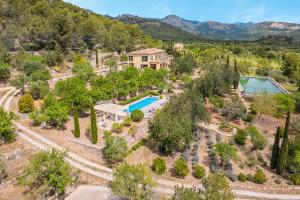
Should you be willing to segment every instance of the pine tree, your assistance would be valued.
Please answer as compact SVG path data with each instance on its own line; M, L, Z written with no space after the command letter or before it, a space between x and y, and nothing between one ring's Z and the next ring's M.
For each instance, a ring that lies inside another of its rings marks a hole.
M280 150L277 165L277 173L281 175L282 175L286 166L288 150L288 136L290 121L290 111L288 111L286 121L284 132L283 139Z
M235 59L234 66L234 80L233 81L234 89L237 89L238 87L239 82L240 78L240 74L238 69L237 66L237 62Z
M98 53L98 49L96 49L96 66L98 69L99 65Z
M96 144L98 141L98 132L96 118L96 114L93 106L92 105L90 109L91 125L92 141L93 144Z
M275 137L275 138L272 150L272 154L271 161L270 165L271 169L276 169L277 165L278 158L279 154L280 147L279 145L280 141L281 129L282 128L278 127L277 130Z
M75 109L73 110L74 122L74 136L77 138L81 137L80 136L80 128L79 124L78 113L77 109Z

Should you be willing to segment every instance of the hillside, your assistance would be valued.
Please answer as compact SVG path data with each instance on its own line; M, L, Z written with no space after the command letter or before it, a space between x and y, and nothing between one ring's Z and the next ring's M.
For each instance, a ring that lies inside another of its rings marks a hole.
M122 15L117 17L118 20L129 24L138 24L143 31L148 34L152 36L153 38L162 40L183 41L191 41L195 40L200 39L200 38L199 34L189 33L191 32L186 31L164 22L158 19L144 18L132 15Z
M281 22L271 22L251 23L253 22L245 23L232 23L234 24L227 23L223 23L212 21L208 21L202 22L186 20L174 15L170 15L161 20L161 21L169 24L176 27L194 34L200 34L205 37L212 39L233 40L256 40L269 35L278 35L291 36L296 40L300 40L300 25L291 23Z
M150 37L145 35L137 25L133 25L125 24L91 12L60 0L30 0L0 0L0 43L10 50L20 49L31 50L36 50L60 48L64 51L73 50L78 50L93 49L96 45L111 50L115 50L120 51L133 49L135 44L155 43Z

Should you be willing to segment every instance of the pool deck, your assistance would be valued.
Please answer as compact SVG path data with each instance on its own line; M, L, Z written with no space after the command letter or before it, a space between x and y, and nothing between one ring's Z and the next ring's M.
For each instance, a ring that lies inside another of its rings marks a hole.
M268 78L272 83L283 91L283 93L288 94L290 94L290 92L288 91L277 82L271 77L269 76Z
M153 114L154 116L155 111L161 108L165 105L168 100L167 98L161 98L163 99L158 99L158 100L150 104L149 105L142 108L141 111L144 112L145 118L148 118L152 116Z

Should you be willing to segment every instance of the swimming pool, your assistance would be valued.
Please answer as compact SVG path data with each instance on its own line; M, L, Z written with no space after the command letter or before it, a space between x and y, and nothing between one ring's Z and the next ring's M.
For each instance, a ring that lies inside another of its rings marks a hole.
M264 77L242 77L240 80L240 81L244 94L248 95L252 95L258 93L263 93L265 92L270 94L285 93L287 93L274 82L268 78Z
M135 110L140 110L145 107L157 101L158 99L159 101L159 97L148 97L142 100L137 102L130 105L129 105L128 109L125 110L125 111L130 113L134 111Z

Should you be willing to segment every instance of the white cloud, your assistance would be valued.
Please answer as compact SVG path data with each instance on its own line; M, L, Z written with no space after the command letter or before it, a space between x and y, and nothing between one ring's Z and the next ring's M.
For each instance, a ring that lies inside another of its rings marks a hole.
M248 1L246 0L234 0L235 4L235 7L231 13L231 21L234 22L254 22L261 21L265 16L267 10L265 0L262 0L259 4L248 6L250 5Z

